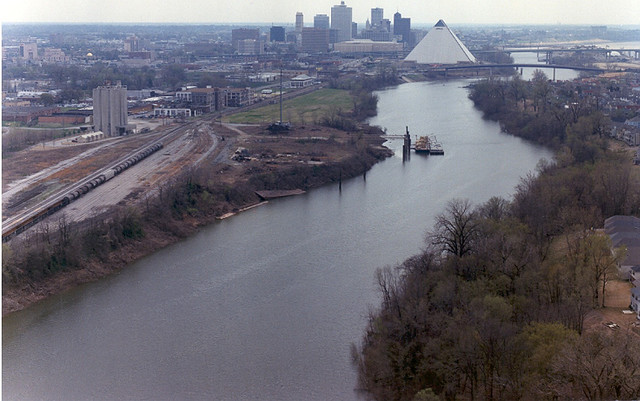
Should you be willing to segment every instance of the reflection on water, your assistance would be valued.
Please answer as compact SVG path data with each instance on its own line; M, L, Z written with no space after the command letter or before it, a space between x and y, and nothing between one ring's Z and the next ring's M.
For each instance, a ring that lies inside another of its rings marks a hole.
M510 56L514 59L514 63L531 64L541 64L540 68L550 80L554 78L554 70L549 68L544 68L545 62L543 58L546 54L543 52L538 55L537 53L514 53ZM569 81L579 77L579 72L574 70L560 69L555 69L555 81ZM520 69L522 79L527 80L531 80L534 72L537 68L532 68L528 67Z
M362 337L369 309L379 302L374 283L375 268L398 263L421 249L425 233L449 199L462 196L479 204L493 195L509 196L520 178L533 169L540 158L551 156L547 150L502 133L496 123L483 120L467 98L466 81L406 84L379 93L379 115L371 122L386 128L389 134L402 134L408 125L412 135L435 134L444 147L444 157L413 155L410 161L402 164L399 139L388 142L397 155L377 165L367 175L344 182L340 191L337 185L326 186L301 196L274 201L208 227L195 236L137 262L119 274L59 296L3 319L3 399L91 400L203 400L355 400L356 377L349 358L349 345Z

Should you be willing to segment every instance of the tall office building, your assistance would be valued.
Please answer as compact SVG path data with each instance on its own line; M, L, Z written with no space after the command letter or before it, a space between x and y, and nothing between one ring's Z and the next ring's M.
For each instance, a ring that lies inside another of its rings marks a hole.
M383 18L383 9L381 8L372 8L371 11L371 18L370 23L372 27L375 27L381 25Z
M137 52L141 50L140 41L138 37L134 35L132 35L132 36L124 40L124 48L125 52Z
M238 54L245 55L259 55L264 53L264 43L262 40L248 39L238 40L238 49L237 47Z
M38 59L38 53L37 44L35 43L24 43L20 45L19 53L22 59L32 61L34 61Z
M401 42L407 43L411 47L413 43L411 32L411 22L410 18L403 18L400 12L396 12L394 16L393 34L402 37Z
M295 29L296 33L302 33L302 30L304 26L304 20L303 13L301 12L297 12L296 15L295 25Z
M381 22L381 28L386 31L389 32L391 32L391 23L389 19L383 19Z
M330 29L330 20L328 15L324 14L318 14L314 16L314 28L321 29Z
M285 42L285 28L281 26L272 26L270 29L270 41L273 42Z
M352 39L352 8L346 6L343 0L340 5L336 5L331 8L331 28L337 30L337 41L340 42L344 41L348 41Z
M238 48L238 41L248 39L259 40L260 38L260 32L259 28L239 28L235 29L232 29L232 45L236 51Z
M93 114L95 130L102 131L107 136L123 135L126 131L128 118L127 113L127 89L118 82L116 85L110 85L100 86L93 90Z
M302 35L302 50L306 52L315 53L319 53L323 52L326 53L329 47L329 29L311 28L303 28Z
M330 28L329 31L329 42L330 44L334 44L338 42L338 30L336 29Z

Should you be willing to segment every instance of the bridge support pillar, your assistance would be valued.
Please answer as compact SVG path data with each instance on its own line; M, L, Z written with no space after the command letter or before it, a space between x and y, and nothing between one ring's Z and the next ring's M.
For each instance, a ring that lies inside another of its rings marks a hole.
M408 128L408 126L406 126L406 133L404 137L403 150L403 162L404 162L410 159L411 140Z

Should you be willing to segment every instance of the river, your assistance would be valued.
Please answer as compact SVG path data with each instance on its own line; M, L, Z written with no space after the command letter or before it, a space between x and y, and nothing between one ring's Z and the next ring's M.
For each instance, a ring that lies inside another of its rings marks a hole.
M425 234L451 197L470 198L476 205L495 195L510 196L520 178L535 168L540 158L551 158L549 151L500 132L498 124L484 120L467 97L466 81L405 84L379 92L378 116L370 121L387 129L388 134L403 134L407 124L412 135L435 134L444 147L445 156L412 155L409 162L402 163L400 139L387 142L397 155L374 166L366 175L345 181L341 188L331 184L300 196L273 201L207 227L194 236L143 259L115 275L61 294L3 319L3 400L357 400L356 375L350 363L350 344L361 341L369 310L380 303L373 278L376 268L396 264L422 249Z
M512 53L511 55L514 60L514 63L529 64L541 64L541 70L546 74L549 79L553 79L553 70L549 68L542 68L545 64L545 62L538 59L546 56L544 52L539 54L535 52L525 52L523 53ZM640 48L640 42L633 42L598 42L588 43L590 42L580 43L584 46L595 46L603 48L620 49L636 49ZM556 69L555 76L556 80L561 81L568 81L576 79L580 75L578 71L565 69ZM521 68L521 77L525 80L531 80L534 72L537 69L528 67L526 68Z
M554 74L553 69L543 67L547 63L543 60L539 60L537 53L514 53L510 55L514 58L514 63L529 64L541 64L540 70L544 72L549 79L554 79ZM568 81L573 80L579 77L579 72L574 70L564 69L556 69L555 74L555 81ZM526 67L519 69L522 79L527 80L531 80L534 72L537 68ZM544 57L545 53L540 53L540 57Z

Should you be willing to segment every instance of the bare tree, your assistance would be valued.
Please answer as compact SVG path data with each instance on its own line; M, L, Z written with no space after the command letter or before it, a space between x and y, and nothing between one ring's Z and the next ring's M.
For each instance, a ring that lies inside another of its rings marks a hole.
M593 234L587 238L587 244L588 262L595 285L601 284L602 301L601 306L605 308L605 303L606 285L611 278L616 276L617 266L621 262L625 255L625 250L621 248L611 249L611 242L608 236L601 234ZM597 299L599 292L596 287L595 296Z
M554 375L556 381L564 383L562 391L559 398L583 398L589 400L616 399L637 399L640 395L640 343L637 337L629 333L623 333L619 332L612 335L597 330L580 337L573 346L568 347L555 358Z
M478 230L478 224L476 218L476 214L472 209L471 202L467 199L454 199L448 202L445 212L437 216L434 230L428 234L427 239L431 244L441 248L442 251L448 253L461 257L473 252L473 242Z

